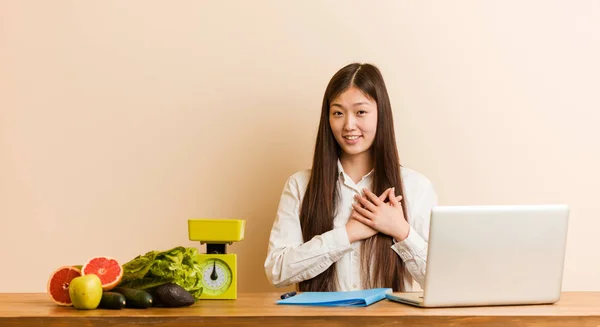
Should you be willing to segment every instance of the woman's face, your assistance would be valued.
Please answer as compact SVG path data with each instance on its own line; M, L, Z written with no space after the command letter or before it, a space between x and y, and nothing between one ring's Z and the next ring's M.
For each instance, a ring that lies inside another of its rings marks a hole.
M377 105L375 101L366 95L359 89L353 86L343 92L337 97L330 102L329 120L331 129L336 140L340 146L345 156L353 156L362 154L369 150L373 143L375 137L377 125Z

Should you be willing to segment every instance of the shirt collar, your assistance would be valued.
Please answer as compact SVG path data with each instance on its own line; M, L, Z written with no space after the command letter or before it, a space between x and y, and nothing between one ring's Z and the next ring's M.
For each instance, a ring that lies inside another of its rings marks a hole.
M345 179L347 175L346 174L344 171L343 167L339 158L338 157L337 163L338 173L338 177L344 179ZM371 169L367 174L362 177L362 179L365 179L371 176L374 170L375 169Z

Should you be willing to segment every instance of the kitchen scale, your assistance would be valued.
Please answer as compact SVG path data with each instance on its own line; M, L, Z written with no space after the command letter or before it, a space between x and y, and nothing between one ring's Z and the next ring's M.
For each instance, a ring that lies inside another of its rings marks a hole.
M229 219L188 219L188 230L189 240L194 241L198 241L202 244L206 244L206 253L199 254L200 258L200 265L202 277L201 281L203 289L200 299L237 299L237 254L227 253L226 246L244 239L245 220Z

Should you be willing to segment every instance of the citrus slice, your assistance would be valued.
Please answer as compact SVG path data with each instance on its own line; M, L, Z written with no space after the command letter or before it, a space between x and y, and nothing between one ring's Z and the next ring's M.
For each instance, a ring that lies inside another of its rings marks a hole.
M61 306L72 306L72 304L69 293L69 286L71 281L75 278L81 276L81 271L75 267L69 266L62 266L54 271L50 276L47 285L47 292L52 300L52 301Z
M89 259L87 263L83 265L82 270L82 275L95 274L100 278L102 285L102 289L105 291L109 291L116 287L120 282L123 276L123 270L121 266L118 261L112 258L108 257L96 257Z

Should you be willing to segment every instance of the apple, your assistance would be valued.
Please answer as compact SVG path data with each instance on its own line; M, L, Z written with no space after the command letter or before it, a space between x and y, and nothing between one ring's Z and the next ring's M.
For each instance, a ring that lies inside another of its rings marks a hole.
M77 277L72 280L69 286L69 294L71 301L76 309L96 309L100 303L103 293L101 279L96 274L89 274L83 276Z

